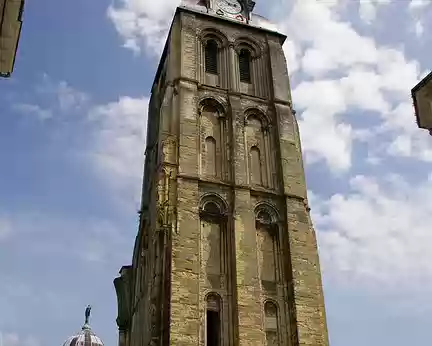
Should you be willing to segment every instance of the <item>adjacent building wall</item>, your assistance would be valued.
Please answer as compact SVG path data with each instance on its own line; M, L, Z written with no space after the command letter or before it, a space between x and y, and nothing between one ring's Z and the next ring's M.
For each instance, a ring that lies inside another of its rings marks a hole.
M21 31L22 21L22 17L24 6L24 0L0 0L0 77L9 77L13 70L18 43Z

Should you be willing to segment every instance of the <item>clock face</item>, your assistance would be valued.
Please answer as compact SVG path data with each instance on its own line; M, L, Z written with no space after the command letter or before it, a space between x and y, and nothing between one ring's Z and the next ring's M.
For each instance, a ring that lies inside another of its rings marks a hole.
M235 15L236 14L240 14L242 11L242 6L239 1L235 0L216 0L216 4L218 8L227 13Z

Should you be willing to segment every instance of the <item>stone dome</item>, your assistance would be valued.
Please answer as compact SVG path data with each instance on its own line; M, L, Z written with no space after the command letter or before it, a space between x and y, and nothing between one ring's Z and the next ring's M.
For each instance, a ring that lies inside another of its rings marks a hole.
M89 319L91 307L89 305L86 309L85 318L85 322L81 329L81 331L75 335L70 337L64 342L63 346L104 346L103 342L99 337L95 335L91 328L89 324Z

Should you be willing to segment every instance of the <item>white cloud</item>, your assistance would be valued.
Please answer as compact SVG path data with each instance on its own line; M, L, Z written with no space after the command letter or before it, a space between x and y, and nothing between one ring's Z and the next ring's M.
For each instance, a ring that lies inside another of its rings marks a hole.
M12 110L20 113L34 116L41 121L45 121L60 116L71 113L78 113L84 110L89 104L90 99L87 94L74 88L64 81L57 82L52 80L48 75L44 74L41 81L35 86L34 95L33 93L34 100L27 102L20 102L11 106Z
M109 18L114 24L117 30L124 41L124 47L131 49L136 52L140 52L143 47L145 48L147 53L159 55L161 52L167 36L169 25L175 9L180 2L179 0L161 0L156 2L137 0L120 0L117 6L110 6L107 12Z
M53 114L51 110L49 109L45 109L40 106L36 104L19 103L13 106L13 109L19 112L24 114L28 114L34 116L38 119L42 121L47 120L52 118Z
M127 192L134 200L137 205L140 197L140 190L143 168L147 114L148 110L148 99L144 97L140 98L120 97L118 101L103 105L94 107L90 112L89 116L94 125L94 140L91 145L89 157L91 161L94 165L100 177L104 179L113 186Z
M380 7L381 6L390 4L391 0L360 0L359 5L359 14L361 19L366 23L370 24L376 19L377 13Z
M0 346L40 346L41 344L37 339L32 336L28 336L23 338L19 335L16 333L4 333L0 332Z
M41 95L45 96L50 102L50 108L57 113L62 112L62 113L80 110L89 103L89 96L85 93L74 88L64 81L57 82L52 80L48 75L44 74L41 83L36 86L36 92Z
M419 37L423 35L424 31L424 26L423 24L420 20L416 20L414 26L414 31L417 37Z
M426 0L411 0L409 4L409 9L412 10L421 10L425 8L429 5L430 5L430 1Z
M299 84L293 91L293 97L295 106L301 109L306 108L299 123L301 130L302 143L305 150L307 163L314 163L323 158L334 171L346 171L351 165L351 149L352 145L351 126L347 124L337 122L336 115L346 111L346 103L341 92L340 84L336 81L329 81L324 80L315 82L304 82Z
M66 111L81 108L88 100L88 96L84 93L77 90L71 87L65 82L61 81L57 86L56 91L58 96L58 100L59 106L62 111Z
M411 0L408 6L408 10L411 18L412 25L410 31L414 32L417 38L422 37L425 30L424 25L428 20L425 14L428 13L428 8L431 4L431 2L427 0Z
M408 113L405 105L411 103L410 90L419 80L419 62L406 59L404 52L398 48L378 45L374 38L360 35L350 23L342 20L333 7L318 1L297 1L286 18L281 19L281 29L289 34L299 51L304 50L304 55L293 60L298 67L297 71L312 79L300 82L293 90L293 102L301 110L300 127L304 150L309 163L324 160L333 172L347 171L351 167L353 143L358 140L371 143L381 139L373 138L387 132L392 139L380 144L385 147L383 151L398 155L428 159L431 145L420 138L415 124L412 107ZM350 124L359 123L358 115L349 115L354 110L361 111L360 115L366 119L372 114L375 118L373 127L362 129ZM398 139L399 143L392 142L400 136L404 136L405 149L402 145L402 139ZM413 149L407 151L407 140ZM401 106L405 113L401 114ZM373 2L374 7L379 2ZM383 1L381 5L389 2Z
M389 174L381 178L358 176L350 179L350 192L333 195L329 200L320 200L314 193L311 200L314 223L319 231L319 242L324 270L327 277L341 281L347 284L374 284L385 285L392 290L412 288L423 285L425 290L432 288L432 254L429 248L432 241L430 226L432 211L432 179L413 185L397 175Z

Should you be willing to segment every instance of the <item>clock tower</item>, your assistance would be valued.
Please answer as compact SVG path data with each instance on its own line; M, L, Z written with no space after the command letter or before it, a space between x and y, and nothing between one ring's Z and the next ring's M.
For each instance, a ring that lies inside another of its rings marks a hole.
M174 17L151 91L139 227L131 265L123 267L118 278L114 281L118 299L119 346L328 346L328 339L321 276L315 232L310 217L298 126L292 104L287 68L282 46L286 36L268 29L272 24L253 12L255 2L247 0L183 0Z
M238 21L247 23L249 20L255 4L253 1L233 0L210 0L210 7L213 12L220 16Z

